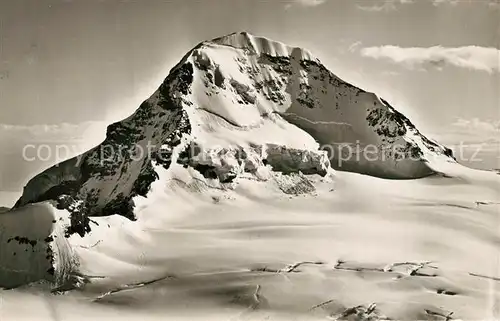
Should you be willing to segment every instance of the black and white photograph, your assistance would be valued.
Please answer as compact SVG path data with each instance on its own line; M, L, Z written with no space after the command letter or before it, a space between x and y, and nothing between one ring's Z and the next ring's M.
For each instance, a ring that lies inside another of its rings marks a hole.
M350 321L409 320L465 321L500 320L500 0L0 0L0 321Z

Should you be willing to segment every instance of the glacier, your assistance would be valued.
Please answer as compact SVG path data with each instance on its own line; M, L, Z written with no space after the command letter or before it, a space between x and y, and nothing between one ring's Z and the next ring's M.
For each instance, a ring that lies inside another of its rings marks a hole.
M495 277L491 267L498 235L494 224L499 182L498 174L471 170L458 164L449 149L422 134L405 116L379 96L356 87L335 76L310 51L242 32L199 43L180 60L157 90L131 116L108 127L104 142L82 155L55 165L29 181L14 208L0 215L0 286L7 288L44 284L54 293L67 293L62 306L76 304L91 315L96 303L101 303L99 315L135 318L138 312L114 310L113 306L125 303L139 310L145 308L150 319L166 317L159 306L167 303L174 319L190 311L192 319L217 320L226 312L241 319L289 319L298 315L306 319L345 319L376 320L405 318L450 320L452 314L470 318L491 317L493 303L488 300ZM375 160L362 153L366 146L376 146ZM211 315L193 315L203 311L211 311ZM17 291L6 295L15 301ZM470 248L485 249L475 253Z

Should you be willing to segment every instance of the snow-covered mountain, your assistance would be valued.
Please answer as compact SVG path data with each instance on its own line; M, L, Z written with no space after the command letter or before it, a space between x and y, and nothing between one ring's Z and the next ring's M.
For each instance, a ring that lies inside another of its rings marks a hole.
M73 264L68 243L60 238L69 238L76 234L83 237L92 231L93 218L118 214L132 220L136 220L136 203L149 196L152 184L159 181L166 186L176 184L192 190L201 190L207 187L224 191L233 190L243 179L263 182L287 195L314 193L318 184L330 184L333 190L335 168L385 178L419 178L434 174L432 162L454 162L451 151L423 136L404 115L398 112L386 101L338 78L307 50L288 46L279 42L245 33L236 33L199 44L187 54L172 70L156 92L142 104L133 115L108 127L105 141L86 153L50 168L29 181L9 217L30 205L46 207L47 201L58 209L58 213L69 212L68 217L61 216L53 219L54 226L46 234L26 236L14 228L1 237L16 247L27 242L44 255L46 262L40 263L42 274L49 278L55 274L60 278L57 267L63 270ZM12 262L14 268L33 259L14 259L15 252L2 251L1 261ZM365 154L364 149L367 145L373 147L369 155ZM41 274L33 273L27 280L37 279ZM11 278L15 285L27 279ZM0 280L10 277L7 273ZM41 238L44 242L33 242Z
M67 232L84 235L88 228L89 216L104 216L117 213L133 219L133 196L146 196L152 182L159 178L154 168L157 163L168 169L174 163L181 163L198 171L206 178L218 179L221 184L230 184L240 173L248 172L258 176L262 167L268 166L277 172L326 175L330 167L387 178L418 178L434 173L427 163L429 156L441 154L451 157L451 151L421 135L408 119L375 94L364 91L338 78L307 50L288 46L276 41L242 32L233 34L201 43L188 53L170 73L158 90L138 108L132 116L108 127L106 140L100 145L81 156L68 160L49 169L32 179L27 185L15 208L47 200L57 201L58 207L69 209L73 212L73 225ZM369 144L377 147L376 154L368 158L361 152L356 153L356 146L361 149Z

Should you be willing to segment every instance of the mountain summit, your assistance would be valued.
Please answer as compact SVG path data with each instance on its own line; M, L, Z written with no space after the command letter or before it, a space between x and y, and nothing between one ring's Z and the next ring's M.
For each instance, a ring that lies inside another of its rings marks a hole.
M283 192L293 194L311 191L315 188L308 178L312 175L328 176L337 169L386 178L418 178L433 174L429 161L436 156L452 161L451 151L423 136L404 115L398 112L386 101L338 78L307 50L288 46L282 43L242 32L203 42L187 53L181 61L175 66L156 92L141 105L133 115L108 127L105 142L86 153L50 168L29 181L15 207L52 200L58 208L71 212L71 223L66 230L67 236L77 233L82 236L90 231L90 217L118 214L134 219L134 197L147 197L152 183L159 179L158 169L162 168L170 173L167 180L178 181L184 178L218 188L234 188L242 177L266 180L280 188Z

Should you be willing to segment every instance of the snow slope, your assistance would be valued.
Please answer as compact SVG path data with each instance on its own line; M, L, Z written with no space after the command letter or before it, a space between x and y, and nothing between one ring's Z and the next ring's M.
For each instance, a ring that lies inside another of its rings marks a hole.
M124 320L317 320L382 320L386 317L395 320L494 320L499 318L498 301L498 213L500 200L498 175L466 169L458 165L448 169L455 177L434 176L417 180L390 180L337 171L334 184L318 175L307 176L316 188L311 194L288 195L283 193L277 181L258 181L247 175L234 190L223 190L208 185L192 175L192 169L175 164L170 170L156 168L161 178L154 182L148 198L136 198L138 221L132 222L119 216L95 218L91 233L84 238L74 235L68 239L80 259L79 274L88 276L90 282L79 291L48 297L35 286L11 291L0 291L3 303L0 313L1 320L105 320L110 318Z
M305 305L334 295L325 286L346 287L334 296L336 304L327 314L335 315L361 304L354 311L368 317L400 313L389 308L382 312L369 304L376 302L409 302L409 285L402 286L359 281L356 275L347 275L346 284L316 284L334 270L344 270L344 263L363 273L365 264L378 266L367 270L394 277L392 263L410 269L423 269L422 262L443 256L446 269L456 264L465 275L471 267L458 262L459 254L467 253L467 246L484 246L493 254L494 230L487 230L491 238L484 240L475 229L468 244L456 243L456 252L430 251L422 244L429 226L414 219L420 215L430 216L428 206L444 221L453 220L454 213L439 214L442 202L447 210L469 206L479 199L488 200L478 219L481 226L491 223L498 177L480 175L457 165L448 149L422 135L407 118L379 97L348 84L334 75L306 50L245 33L237 33L199 44L174 67L159 89L128 118L109 126L103 143L84 154L53 167L30 180L13 210L0 215L2 250L0 257L8 265L0 274L0 285L10 287L42 279L50 281L52 290L60 291L83 286L83 298L100 301L125 290L142 300L135 290L157 283L168 285L172 275L181 274L185 280L179 284L179 292L161 287L173 304L184 298L201 310L227 306L240 312L239 305L261 309L259 296L273 298L267 308L308 315ZM267 277L287 270L285 265L303 261L319 269L286 284ZM449 241L438 237L439 233L450 233L450 238L463 235L440 226L431 231L429 244L439 244L443 250ZM424 313L432 297L421 294L414 313ZM415 181L386 180L381 178L422 178L436 173L445 174ZM363 152L365 146L377 147L374 160ZM469 252L471 259L489 263L488 257ZM459 194L436 195L443 185ZM485 300L484 293L479 290L470 300ZM207 288L189 288L198 278ZM464 315L480 315L476 309L462 310ZM304 287L305 293L294 293L293 286ZM371 176L335 172L334 168ZM373 290L373 297L361 290L367 287ZM230 299L240 301L235 307L225 301ZM398 212L409 213L407 217L396 219ZM476 272L492 276L490 269ZM415 286L427 290L418 280ZM412 195L413 188L420 196Z

